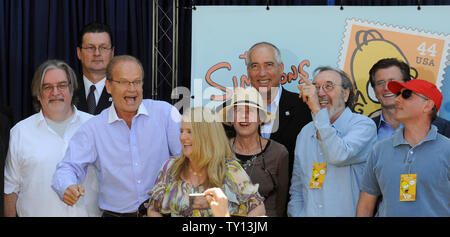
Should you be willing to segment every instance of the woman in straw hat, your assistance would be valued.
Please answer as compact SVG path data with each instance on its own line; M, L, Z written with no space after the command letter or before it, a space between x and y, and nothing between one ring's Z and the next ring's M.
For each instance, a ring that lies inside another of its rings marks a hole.
M197 107L190 110L182 116L182 123L180 133L180 140L182 147L182 153L179 157L171 158L164 164L159 173L154 188L149 192L150 198L147 206L147 216L160 216L164 215L177 216L213 216L213 213L209 207L208 202L211 198L206 199L205 194L211 195L208 190L215 187L221 188L227 197L230 215L255 216L265 215L263 199L258 193L258 186L252 184L248 176L237 161L228 143L222 124L217 121L212 111L206 108Z
M252 87L236 89L230 104L223 109L221 113L225 120L224 124L235 127L236 137L230 139L230 144L238 159L254 184L259 184L259 192L265 199L264 203L266 210L266 215L271 216L285 216L288 188L288 159L289 155L287 149L281 144L273 140L268 140L260 136L260 126L270 122L274 117L270 112L266 111L262 98L258 91Z

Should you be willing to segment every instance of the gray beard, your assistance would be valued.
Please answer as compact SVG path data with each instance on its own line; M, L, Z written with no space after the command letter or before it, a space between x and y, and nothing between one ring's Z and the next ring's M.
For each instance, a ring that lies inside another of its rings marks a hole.
M341 104L341 106L337 107L331 107L330 110L328 110L329 117L330 119L338 113L342 111L344 108L345 110L345 105Z

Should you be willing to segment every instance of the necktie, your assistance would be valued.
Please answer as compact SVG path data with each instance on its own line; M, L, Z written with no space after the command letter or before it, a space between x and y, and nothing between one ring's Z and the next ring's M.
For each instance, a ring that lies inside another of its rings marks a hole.
M88 113L93 114L95 113L96 105L95 97L94 92L96 88L95 85L91 85L89 95L88 93L87 101L88 109Z

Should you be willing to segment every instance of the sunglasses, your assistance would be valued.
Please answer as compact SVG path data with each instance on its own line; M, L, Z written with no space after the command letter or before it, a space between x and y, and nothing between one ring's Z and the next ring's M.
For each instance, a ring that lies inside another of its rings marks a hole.
M415 94L425 100L429 100L429 98L427 98L427 97L412 91L413 90L406 89L404 90L403 91L398 93L397 96L401 95L403 99L406 99L410 98L412 94Z

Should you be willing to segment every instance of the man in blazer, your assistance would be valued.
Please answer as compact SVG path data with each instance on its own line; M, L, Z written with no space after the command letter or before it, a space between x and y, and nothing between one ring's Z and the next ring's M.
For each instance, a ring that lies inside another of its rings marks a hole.
M79 33L78 37L77 56L82 65L82 76L78 77L78 83L79 87L75 94L76 98L78 99L77 108L82 111L95 115L99 114L103 109L108 108L111 104L112 98L105 88L106 72L106 67L114 55L114 47L112 41L112 35L109 26L96 22L92 22L84 27Z
M299 94L287 91L280 84L281 77L284 67L279 49L273 44L266 42L255 43L249 50L247 58L247 73L253 87L255 87L267 101L267 110L276 115L276 120L261 127L261 133L263 137L274 140L284 145L287 149L289 153L289 181L291 180L294 158L294 153L297 135L304 126L312 120L311 113L307 105L299 98Z

